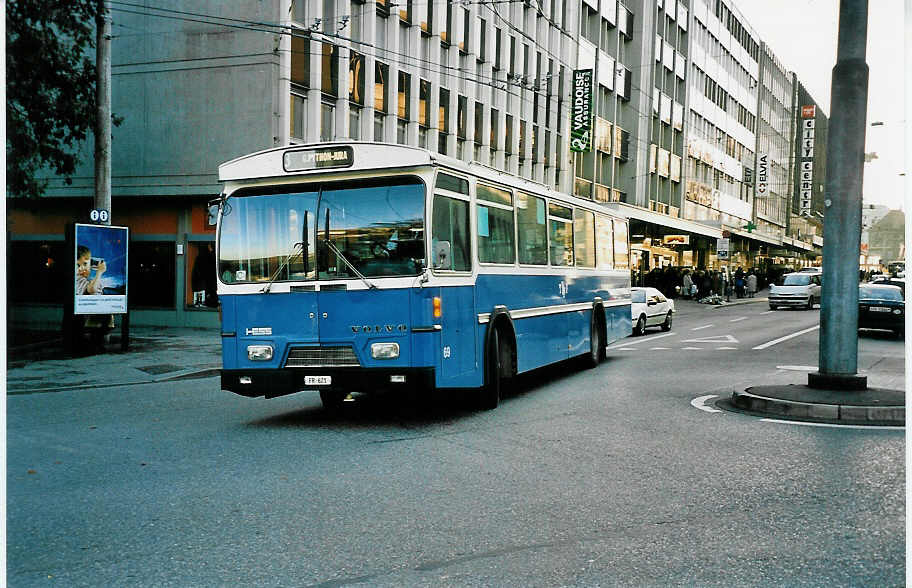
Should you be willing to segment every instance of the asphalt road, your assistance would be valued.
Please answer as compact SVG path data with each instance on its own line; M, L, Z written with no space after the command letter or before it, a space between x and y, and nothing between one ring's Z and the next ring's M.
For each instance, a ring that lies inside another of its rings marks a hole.
M218 390L218 378L9 396L7 400L7 577L9 586L352 586L892 586L905 584L904 431L773 422L715 408L736 387L791 381L804 384L807 367L817 365L817 311L769 311L764 303L716 309L682 304L670 334L656 330L611 346L608 361L593 371L568 363L520 379L515 393L493 412L476 412L458 398L443 398L424 408L388 397L360 396L336 416L325 413L315 392L269 400L244 398ZM860 339L859 369L872 370L903 358L903 341L870 332Z

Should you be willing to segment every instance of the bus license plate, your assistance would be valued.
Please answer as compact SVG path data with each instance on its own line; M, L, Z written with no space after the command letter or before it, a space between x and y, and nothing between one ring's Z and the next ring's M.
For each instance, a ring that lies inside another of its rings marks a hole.
M332 380L331 376L305 376L305 385L312 385L321 386L330 385Z

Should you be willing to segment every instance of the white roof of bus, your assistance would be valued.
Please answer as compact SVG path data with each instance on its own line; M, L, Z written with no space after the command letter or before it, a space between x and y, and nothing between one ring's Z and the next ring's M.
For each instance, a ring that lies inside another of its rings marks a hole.
M393 144L346 142L329 142L325 143L292 145L269 149L242 156L219 165L219 181L238 181L276 177L302 176L329 172L369 170L379 167L412 167L431 164L433 159L429 151L415 147ZM352 146L355 151L354 165L347 168L321 169L296 172L286 172L283 165L284 152L317 148L325 148L334 146Z
M482 179L508 185L535 194L558 195L569 203L577 203L590 206L601 204L591 200L557 192L547 185L522 178L477 162L467 163L455 158L434 153L422 148L403 145L368 142L325 142L318 143L289 145L256 152L225 162L219 166L219 181L223 182L297 177L327 173L356 172L381 168L410 168L434 165L439 165L457 173L470 174ZM294 172L285 172L283 158L284 152L327 147L350 146L354 149L354 165L346 168L331 168ZM604 213L622 217L626 216L617 211L604 209Z

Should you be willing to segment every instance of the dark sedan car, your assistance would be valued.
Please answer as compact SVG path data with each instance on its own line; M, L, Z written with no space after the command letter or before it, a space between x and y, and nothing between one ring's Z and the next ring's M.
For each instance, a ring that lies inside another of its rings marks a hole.
M878 329L891 330L900 336L904 336L904 301L903 292L898 286L871 284L861 284L859 288L859 306L858 329Z

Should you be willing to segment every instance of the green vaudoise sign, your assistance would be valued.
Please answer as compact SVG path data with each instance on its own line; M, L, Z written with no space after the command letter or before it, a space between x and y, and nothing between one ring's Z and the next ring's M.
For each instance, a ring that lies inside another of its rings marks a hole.
M591 150L592 142L592 88L593 70L588 68L583 70L574 70L573 74L571 134L570 149L574 152L587 152Z

